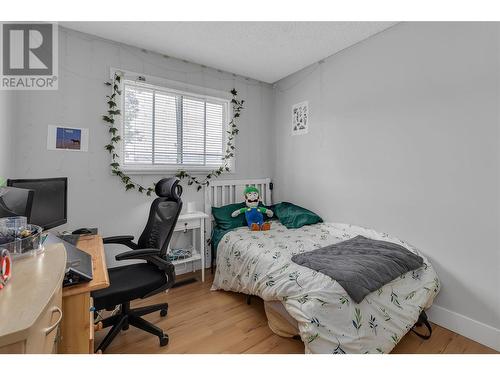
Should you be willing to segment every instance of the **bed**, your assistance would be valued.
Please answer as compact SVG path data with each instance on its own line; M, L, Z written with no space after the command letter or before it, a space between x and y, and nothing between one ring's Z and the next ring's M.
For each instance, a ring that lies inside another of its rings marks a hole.
M306 353L388 353L413 326L422 311L430 307L440 288L439 280L431 264L419 250L404 241L377 231L349 224L333 223L320 223L295 229L288 229L277 221L273 221L271 231L251 232L245 226L224 233L217 247L216 269L212 289L244 293L261 297L264 301L270 328L277 334L288 337L299 335L304 344ZM335 280L321 273L290 261L292 256L317 249L352 238L359 235L372 239L397 243L423 258L423 267L402 275L364 298L358 305ZM256 185L263 192L263 204L271 205L270 179L263 180L218 182L205 191L206 210L241 200L241 191L249 184ZM207 230L211 233L213 223L209 222Z

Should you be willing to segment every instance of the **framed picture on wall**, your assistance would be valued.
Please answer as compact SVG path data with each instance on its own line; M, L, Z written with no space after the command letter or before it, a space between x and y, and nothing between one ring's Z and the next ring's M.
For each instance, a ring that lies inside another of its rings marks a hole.
M47 149L50 150L83 151L84 152L88 151L88 136L89 132L88 128L79 128L62 126L48 125Z
M298 103L292 106L292 135L300 135L308 133L309 123L309 118L308 101L303 101L305 102Z

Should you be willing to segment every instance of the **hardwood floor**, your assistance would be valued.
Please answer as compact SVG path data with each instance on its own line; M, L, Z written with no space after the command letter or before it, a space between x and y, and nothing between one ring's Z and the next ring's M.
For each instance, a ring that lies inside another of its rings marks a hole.
M302 341L278 337L269 328L261 299L254 298L251 305L246 304L246 296L241 294L210 290L212 278L209 272L204 283L198 282L170 290L167 295L163 293L134 303L134 307L163 302L169 302L169 311L166 319L155 313L145 316L147 320L160 327L170 336L170 344L161 348L156 337L131 326L129 330L120 332L105 353L256 353L292 354L305 352ZM433 324L433 334L431 340L425 341L410 333L403 338L392 353L416 353L423 354L452 353L497 353L491 349L437 325ZM108 329L96 332L96 343L101 341Z

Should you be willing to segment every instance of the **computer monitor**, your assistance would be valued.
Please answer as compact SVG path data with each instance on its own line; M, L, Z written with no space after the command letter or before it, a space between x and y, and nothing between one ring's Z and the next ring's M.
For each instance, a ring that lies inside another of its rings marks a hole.
M33 200L31 211L31 216L29 223L41 226L45 230L67 223L67 178L46 178L44 179L9 179L6 184L11 187L30 189L34 191Z
M0 218L4 217L21 216L26 217L29 223L31 216L31 212L33 199L34 195L34 191L29 189L25 189L12 187L0 187Z

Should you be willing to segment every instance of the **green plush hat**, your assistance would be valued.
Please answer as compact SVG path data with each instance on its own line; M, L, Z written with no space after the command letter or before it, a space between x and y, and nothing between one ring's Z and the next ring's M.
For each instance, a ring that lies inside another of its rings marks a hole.
M245 196L250 193L254 192L260 195L260 193L258 189L254 186L247 186L244 191L244 194Z

